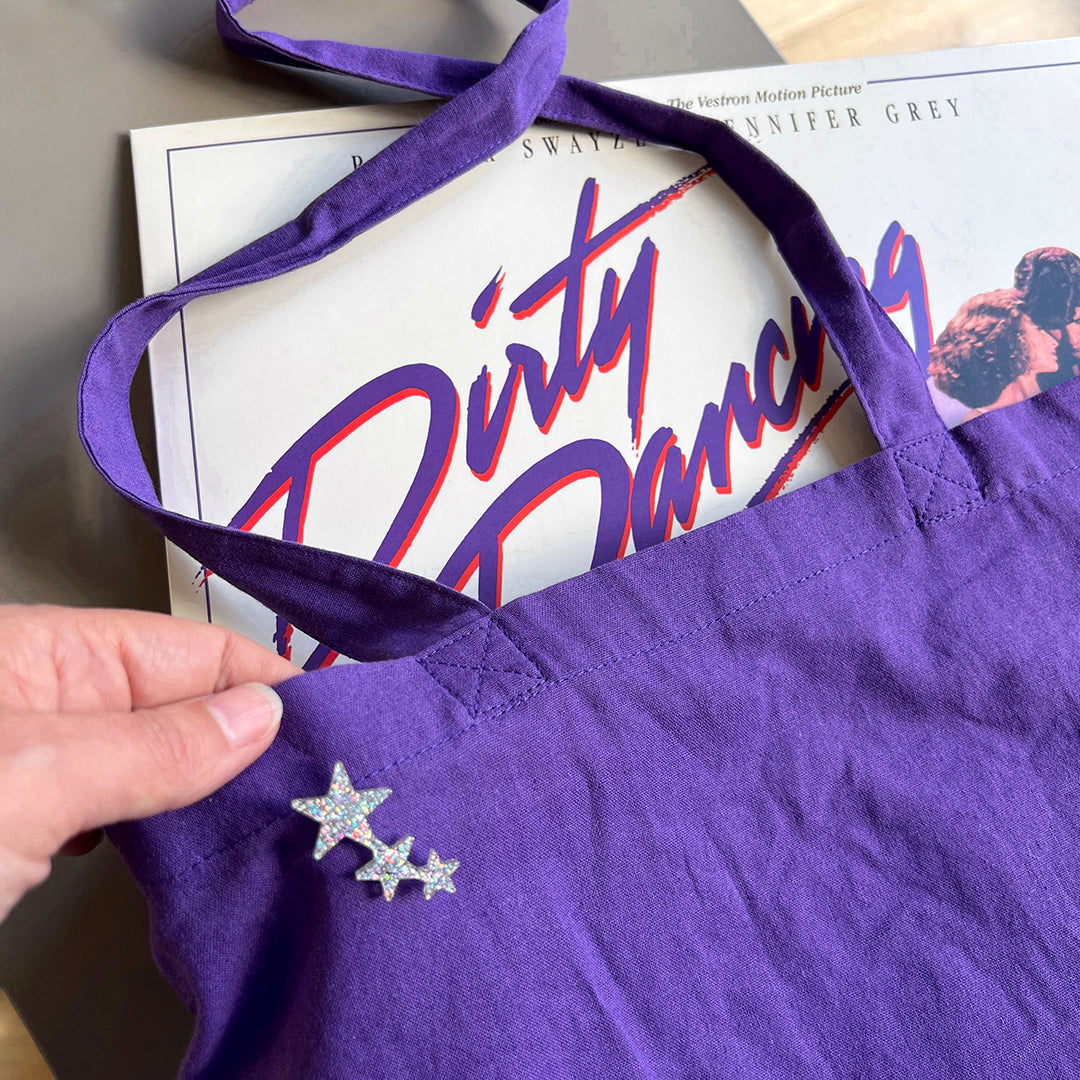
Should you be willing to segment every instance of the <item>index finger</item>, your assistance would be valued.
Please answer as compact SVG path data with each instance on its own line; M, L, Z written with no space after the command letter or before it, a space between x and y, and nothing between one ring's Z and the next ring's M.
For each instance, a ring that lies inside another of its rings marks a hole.
M162 614L112 609L79 609L46 606L30 608L0 607L0 665L18 674L17 683L9 682L19 699L7 702L24 708L76 712L146 708L209 694L251 681L272 685L300 673L290 662L241 635L223 628Z

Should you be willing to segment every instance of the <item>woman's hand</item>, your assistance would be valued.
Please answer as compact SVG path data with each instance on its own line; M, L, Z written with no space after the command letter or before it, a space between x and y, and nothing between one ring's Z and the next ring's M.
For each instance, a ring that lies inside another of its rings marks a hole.
M219 628L167 616L133 611L0 606L0 920L26 891L47 878L52 854L78 854L95 845L104 824L146 816L192 803L216 790L258 757L272 741L281 718L281 701L269 686L299 673L292 664L241 636Z

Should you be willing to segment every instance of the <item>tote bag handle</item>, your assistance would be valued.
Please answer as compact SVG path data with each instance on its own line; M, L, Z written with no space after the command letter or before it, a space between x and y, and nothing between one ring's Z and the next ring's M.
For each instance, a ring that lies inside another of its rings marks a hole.
M905 340L853 272L809 196L777 166L721 123L562 75L567 0L545 0L528 5L539 11L498 64L323 41L301 41L243 29L236 15L251 0L218 0L218 25L229 46L262 59L348 74L449 97L439 109L313 201L298 217L168 291L138 300L113 317L90 348L79 389L79 431L91 460L115 489L150 517L164 535L204 565L334 651L361 661L406 655L422 650L489 612L483 604L436 582L372 561L199 521L162 508L135 439L129 400L131 379L149 340L190 300L269 278L317 260L485 159L520 136L537 116L692 151L702 155L768 229L835 348L883 448L942 431L916 360Z
M925 375L907 343L853 271L810 197L777 165L723 123L565 75L558 75L537 114L542 118L689 151L701 155L774 237L780 252L829 337L866 412L873 431L882 447L891 447L942 429L925 385ZM350 75L451 99L496 70L493 63L320 40L300 41L269 32L247 30L236 15L254 0L216 0L219 32L227 44L236 51L253 58L326 72ZM565 52L565 15L568 1L518 0L530 8L559 15L558 20L541 15L521 35L532 33Z

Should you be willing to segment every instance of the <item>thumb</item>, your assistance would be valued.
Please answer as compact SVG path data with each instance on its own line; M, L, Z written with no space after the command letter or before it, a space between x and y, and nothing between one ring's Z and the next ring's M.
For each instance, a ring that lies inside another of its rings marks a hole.
M119 714L96 716L59 715L30 717L32 726L20 749L8 758L5 780L8 791L23 807L32 806L36 820L28 823L24 837L39 851L53 852L71 835L117 821L143 817L189 804L215 791L259 756L275 736L282 714L282 701L272 689L260 684L242 684L211 696Z

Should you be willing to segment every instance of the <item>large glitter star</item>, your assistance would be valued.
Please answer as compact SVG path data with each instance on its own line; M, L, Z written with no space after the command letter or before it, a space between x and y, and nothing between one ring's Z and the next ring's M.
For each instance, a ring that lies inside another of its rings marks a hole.
M392 900L396 889L402 879L416 879L419 875L419 869L407 860L415 837L407 836L392 845L388 845L373 837L364 843L372 852L372 859L355 873L356 880L365 881L379 881L382 885L384 897L387 901Z
M319 860L342 839L349 839L368 846L377 843L366 817L391 794L391 788L380 788L355 791L342 762L337 762L334 767L331 785L327 795L293 800L291 805L293 809L321 824L314 851L314 859Z

